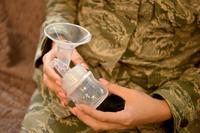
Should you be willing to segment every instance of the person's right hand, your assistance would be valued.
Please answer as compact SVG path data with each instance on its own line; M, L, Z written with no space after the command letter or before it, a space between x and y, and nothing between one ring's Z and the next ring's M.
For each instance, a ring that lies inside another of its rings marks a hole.
M52 49L43 56L43 82L47 87L47 88L55 93L60 100L62 105L65 106L66 106L68 102L66 94L63 88L62 87L61 82L61 78L54 70L50 65L50 63L56 56L57 47L55 43L52 43ZM72 62L75 64L79 64L83 65L87 70L89 68L83 59L80 55L75 49L72 54Z

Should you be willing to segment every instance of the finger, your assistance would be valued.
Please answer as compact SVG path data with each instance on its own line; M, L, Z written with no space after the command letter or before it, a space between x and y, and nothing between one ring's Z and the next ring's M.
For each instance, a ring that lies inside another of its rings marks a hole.
M58 90L57 95L59 95L60 98L64 99L68 98L67 97L64 91L59 91Z
M50 65L50 63L53 59L54 57L55 59L55 55L54 50L50 50L52 51L48 51L50 52L46 54L43 56L43 65L44 63L43 68L44 73L48 75L48 77L52 77L50 78L52 79L57 82L58 82L62 79L61 78L54 70Z
M78 53L76 49L75 49L72 54L72 62L75 64L80 64L87 69L89 68L85 61L84 60L79 53Z
M43 76L43 81L46 86L47 84L47 86L51 91L55 92L55 93L58 97L63 103L67 104L67 97L64 90L56 84L53 82L52 81L45 73Z
M68 100L62 99L61 101L61 105L64 107L68 105Z
M63 92L64 94L64 90L56 84L45 74L43 74L43 81L45 85L47 85L48 88L53 91L57 94L60 92Z
M115 84L110 83L106 80L102 78L98 80L100 81L100 83L108 89L110 93L117 95L124 99L126 99L127 95L131 94L130 93L130 90L121 86L119 86Z
M125 113L125 110L120 111L116 112L103 112L90 107L83 104L79 104L81 105L76 105L78 109L85 113L86 114L92 117L97 120L104 122L108 122L118 124L120 124L120 122L125 121L127 117L127 113Z
M60 88L60 89L55 92L57 96L60 100L62 105L67 105L68 104L68 100L66 94L63 89Z
M71 108L71 112L76 115L79 119L89 126L93 128L93 129L97 131L109 130L116 129L114 130L119 129L125 129L125 127L119 124L112 123L99 121L92 117L87 114L86 114L81 110L80 110L76 107L72 109Z

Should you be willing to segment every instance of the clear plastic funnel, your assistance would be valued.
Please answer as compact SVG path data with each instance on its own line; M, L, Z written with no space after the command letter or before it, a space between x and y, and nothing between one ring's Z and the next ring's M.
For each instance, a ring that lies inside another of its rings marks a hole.
M54 23L45 27L44 31L45 35L57 44L57 59L54 59L51 64L57 71L61 76L63 76L65 72L69 67L70 62L71 60L71 56L73 51L77 46L88 43L91 39L91 35L89 31L88 31L84 28L78 25L67 23Z

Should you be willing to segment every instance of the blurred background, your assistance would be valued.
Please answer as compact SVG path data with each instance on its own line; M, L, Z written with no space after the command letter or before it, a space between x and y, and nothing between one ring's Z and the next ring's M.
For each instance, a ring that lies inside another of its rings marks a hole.
M32 94L35 88L32 79L33 68L33 64L34 56L39 38L40 31L40 27L44 19L45 11L45 0L0 0L0 132L5 133L19 133L20 125L26 111Z

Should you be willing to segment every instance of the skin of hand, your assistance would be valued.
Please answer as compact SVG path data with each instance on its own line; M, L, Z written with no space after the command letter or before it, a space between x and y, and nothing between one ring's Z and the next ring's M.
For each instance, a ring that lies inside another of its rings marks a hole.
M151 123L160 122L170 119L172 116L170 109L168 105L165 100L159 100L151 97L143 92L140 92L132 89L128 89L124 87L119 86L115 84L112 84L107 81L103 79L100 79L100 81L109 91L111 93L119 96L125 100L125 106L123 110L116 112L103 112L82 104L76 105L76 107L70 109L73 114L79 118L79 119L92 128L97 131L112 130L132 129L133 128L139 125L147 124Z
M43 82L47 87L47 88L55 93L60 100L61 101L61 105L66 106L68 102L66 93L62 87L62 80L61 78L50 65L49 65L51 61L55 58L56 58L57 44L56 45L53 41L52 45L52 49L43 56ZM72 59L71 59L74 64L80 64L87 69L88 69L88 65L86 64L84 60L76 50L74 50L72 54Z

